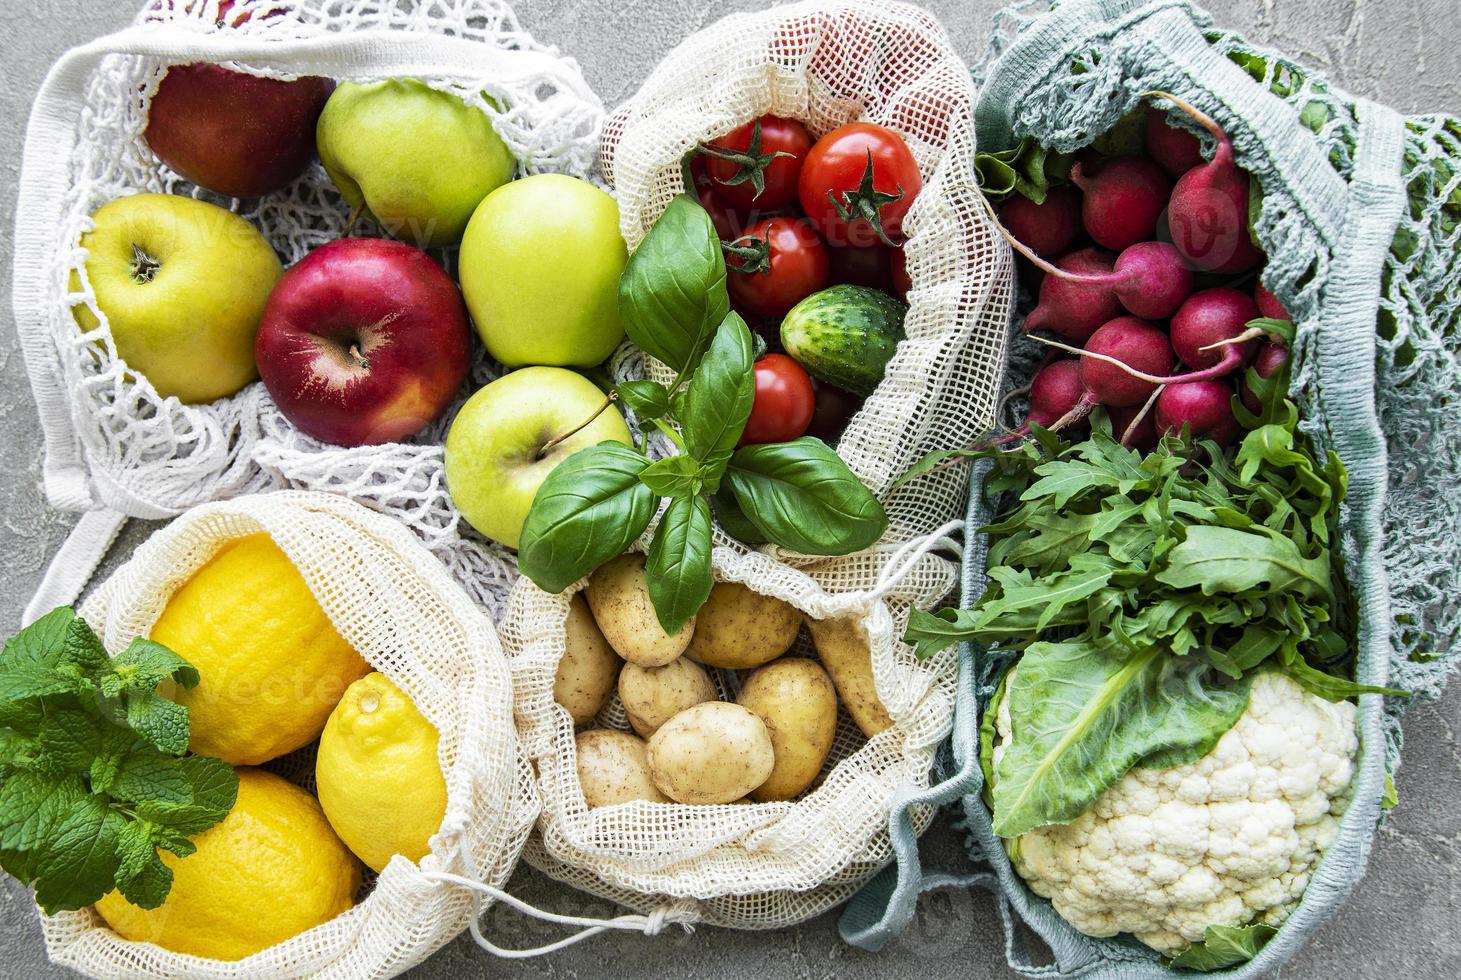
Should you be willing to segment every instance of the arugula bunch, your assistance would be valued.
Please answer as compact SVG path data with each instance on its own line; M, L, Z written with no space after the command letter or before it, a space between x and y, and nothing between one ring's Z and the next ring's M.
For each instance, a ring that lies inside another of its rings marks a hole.
M771 542L805 554L841 555L867 547L883 536L888 520L879 502L828 445L810 436L784 443L736 447L754 402L753 346L749 328L729 307L724 258L710 216L687 194L675 198L632 256L620 283L620 311L630 340L678 373L670 386L646 380L619 383L614 392L643 422L660 430L679 452L652 462L644 449L610 442L580 450L554 469L538 490L525 524L519 548L520 571L541 588L556 593L628 549L668 500L647 554L647 588L664 631L674 634L704 603L712 587L712 511L731 534L751 546Z
M36 900L48 914L87 907L115 888L141 909L160 906L170 891L173 875L157 854L159 848L184 858L196 849L188 838L222 821L235 803L238 781L234 768L214 758L185 755L189 740L188 710L158 693L158 686L167 680L191 689L200 680L197 670L162 644L139 638L113 660L85 621L62 606L11 637L0 653L0 867L24 883L34 885Z
M992 537L988 589L972 609L913 614L907 636L924 656L965 638L1021 654L1017 676L1021 696L1012 699L1014 738L1003 756L993 788L996 833L1012 838L1035 827L1072 820L1135 765L1163 769L1204 756L1247 707L1247 683L1260 667L1277 668L1314 694L1334 701L1363 693L1403 694L1346 680L1353 613L1335 541L1347 474L1336 455L1317 460L1297 426L1298 410L1282 396L1287 377L1261 379L1251 370L1248 379L1265 395L1263 412L1253 415L1234 403L1249 431L1230 461L1218 444L1169 435L1146 457L1117 443L1106 420L1097 419L1087 440L1073 445L1044 430L1018 449L979 453L996 461L985 488L992 497L1014 496L1017 503L983 531Z

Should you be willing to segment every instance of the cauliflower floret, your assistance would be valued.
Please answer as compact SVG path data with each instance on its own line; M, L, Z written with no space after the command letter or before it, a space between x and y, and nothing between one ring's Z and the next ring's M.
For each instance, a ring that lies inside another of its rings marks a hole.
M1075 928L1098 938L1127 933L1168 956L1202 940L1209 925L1280 924L1298 902L1315 866L1336 836L1353 774L1358 744L1353 703L1332 703L1312 695L1281 673L1264 672L1252 681L1249 708L1204 759L1161 772L1134 768L1072 823L1035 829L1021 836L1011 850L1017 872ZM996 759L1011 735L1008 697L1000 703L996 719Z

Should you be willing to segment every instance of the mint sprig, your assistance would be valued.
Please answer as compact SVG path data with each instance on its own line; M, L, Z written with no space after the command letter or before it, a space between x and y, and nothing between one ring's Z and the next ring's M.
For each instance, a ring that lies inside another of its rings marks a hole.
M69 608L57 608L8 640L0 654L0 867L35 890L36 900L48 914L88 907L115 888L139 908L157 908L170 892L173 875L158 854L160 849L185 858L196 849L188 838L221 822L236 801L238 779L232 767L214 758L185 755L189 740L188 710L157 692L164 680L192 689L199 681L198 670L165 646L140 637L115 658L110 658L91 628Z

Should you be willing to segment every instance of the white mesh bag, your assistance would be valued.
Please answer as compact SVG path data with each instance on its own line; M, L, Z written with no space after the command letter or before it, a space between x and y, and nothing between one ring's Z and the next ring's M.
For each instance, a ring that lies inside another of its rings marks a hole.
M361 978L390 977L421 961L460 932L480 913L480 898L442 876L452 875L500 887L511 873L538 810L534 785L513 729L510 674L492 623L412 534L400 523L336 496L284 490L200 506L157 532L82 605L81 612L111 652L121 651L135 636L147 635L172 593L231 539L265 531L294 563L338 631L368 662L403 689L439 734L439 759L449 794L445 819L419 866L397 855L353 908L324 924L237 962L210 961L120 939L90 909L43 918L46 945L53 960L93 977L268 978L311 976ZM269 766L302 784L312 786L313 762L304 749Z
M411 523L482 599L505 595L511 573L501 553L478 544L447 550L442 540L456 541L456 519L440 475L444 420L406 444L370 447L367 454L326 446L302 435L280 415L260 382L210 404L188 405L160 397L145 377L127 373L84 276L85 254L78 243L96 207L119 196L145 191L191 195L231 208L258 226L287 266L344 231L350 213L318 163L290 187L262 198L238 202L202 191L161 164L142 139L150 100L168 65L198 61L222 62L251 74L284 78L313 74L357 82L395 76L416 77L485 111L526 173L553 171L587 177L594 171L603 109L573 62L527 35L504 0L235 0L219 24L219 0L150 0L132 27L69 52L53 67L36 101L28 128L16 223L13 309L45 437L44 486L51 504L66 510L104 509L116 515L163 519L198 503L278 486L349 490ZM80 301L96 312L101 326L83 333L70 311ZM96 517L89 523L97 539L109 539L122 518L114 515L108 528ZM480 356L472 380L480 386L492 369ZM71 274L80 275L81 292L70 292Z
M754 116L768 112L803 120L814 137L856 119L885 124L905 137L919 165L924 185L905 221L907 268L912 282L906 332L880 386L850 423L836 448L851 469L883 501L891 522L885 541L898 544L923 535L964 510L968 472L958 467L923 478L890 493L890 484L928 451L967 444L992 427L1013 293L1012 261L981 205L974 174L973 85L942 26L926 11L906 4L863 0L815 0L724 18L680 43L605 125L601 164L621 207L621 231L632 249L637 246L671 199L685 189L680 162L700 142L710 142ZM883 565L877 556L859 556L840 563L841 577L864 589ZM651 362L647 374L664 383L674 378L664 364Z
M957 665L952 651L920 662L901 640L911 608L903 577L930 548L946 544L944 529L888 563L891 573L872 591L831 594L809 575L763 554L714 549L714 577L786 601L812 619L853 619L869 638L877 692L896 724L867 740L843 709L821 780L793 802L719 805L636 802L589 810L577 775L574 723L553 697L554 677L564 650L564 627L571 597L585 585L583 581L558 595L546 594L525 577L514 587L500 631L512 669L519 736L538 776L542 813L524 859L550 876L632 908L680 923L700 922L737 928L770 929L798 923L846 900L893 856L887 827L900 789L927 786L935 750L951 728ZM595 721L596 726L630 729L616 695ZM712 671L723 698L734 699L740 681L736 671ZM916 833L928 826L933 808L919 807L908 814ZM816 656L805 628L791 653Z

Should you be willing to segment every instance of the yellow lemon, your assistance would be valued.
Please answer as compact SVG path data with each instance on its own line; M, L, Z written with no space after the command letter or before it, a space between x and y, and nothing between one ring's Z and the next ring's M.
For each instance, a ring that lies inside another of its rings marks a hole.
M316 783L319 800L336 833L366 865L379 872L396 853L416 862L428 853L428 839L439 830L445 814L447 794L438 759L438 733L403 692L384 674L372 673L352 684L329 718L320 739L316 768Z
M238 765L257 765L299 748L316 739L347 686L370 670L368 666L334 628L297 569L267 534L255 534L229 542L173 595L151 631L151 638L175 651L198 669L202 679L195 689L166 692L190 710L191 750Z
M197 852L183 859L164 852L162 861L175 872L171 891L160 908L141 910L113 891L94 906L110 927L125 939L152 943L175 952L220 960L239 960L329 920L350 908L361 883L361 867L331 828L314 797L280 777L258 769L240 768L237 803L222 822L192 838Z

